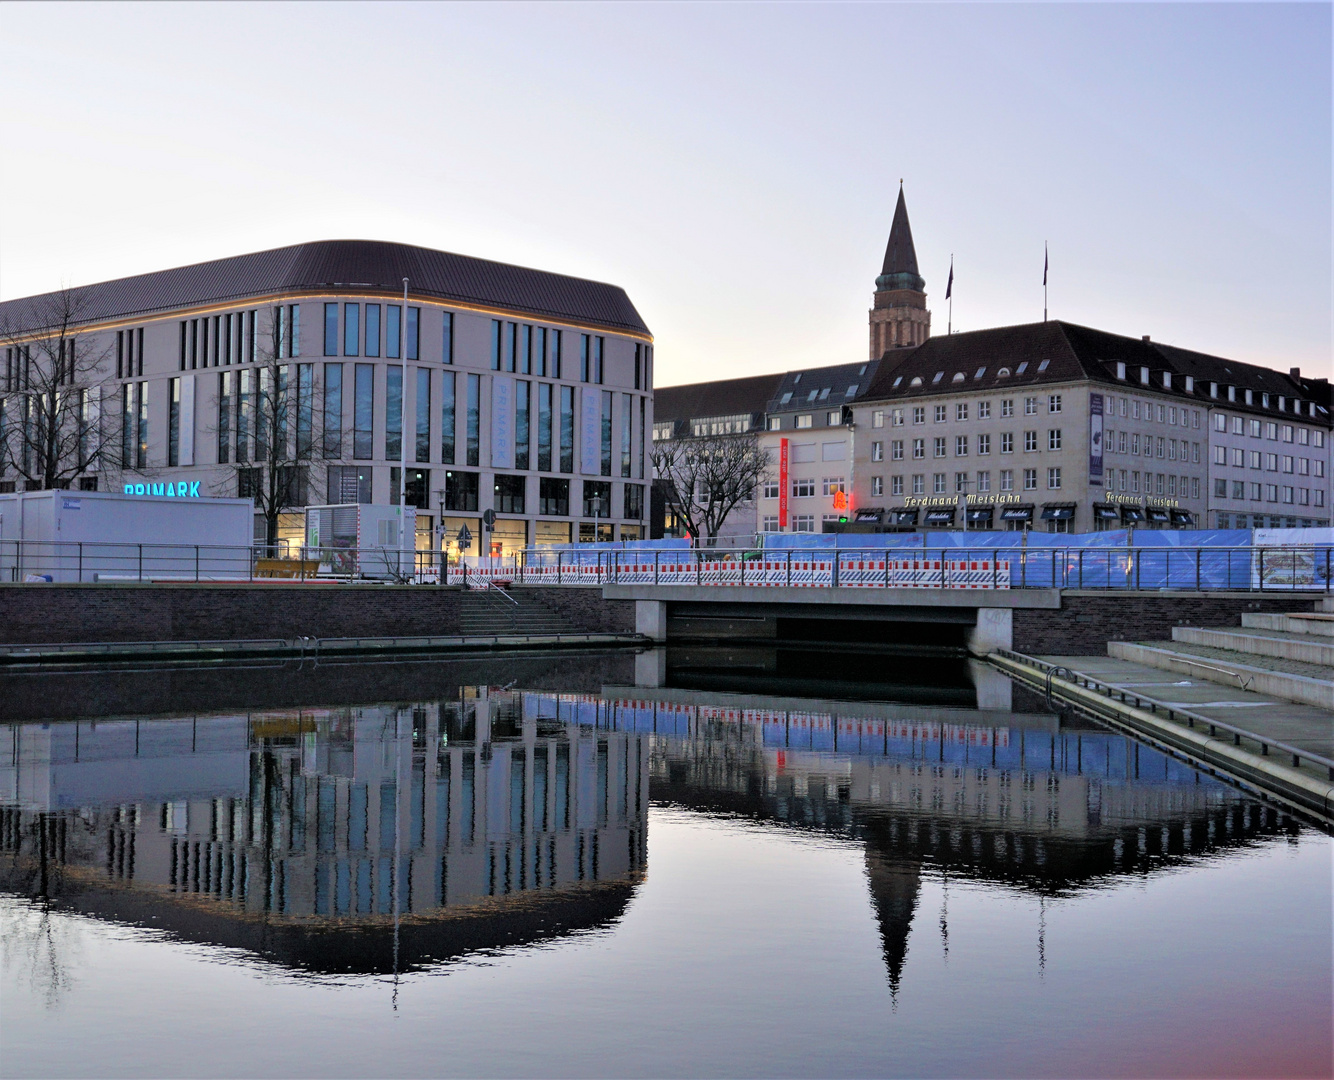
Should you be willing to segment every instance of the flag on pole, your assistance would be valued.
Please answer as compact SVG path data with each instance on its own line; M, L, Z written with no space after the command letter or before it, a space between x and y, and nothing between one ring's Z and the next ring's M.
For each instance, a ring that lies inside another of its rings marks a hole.
M947 290L945 296L946 299L950 299L952 294L953 271L952 258L951 259L949 274L947 285Z
M1049 259L1047 251L1047 247L1044 243L1044 271L1043 282L1044 288L1047 284L1049 263Z

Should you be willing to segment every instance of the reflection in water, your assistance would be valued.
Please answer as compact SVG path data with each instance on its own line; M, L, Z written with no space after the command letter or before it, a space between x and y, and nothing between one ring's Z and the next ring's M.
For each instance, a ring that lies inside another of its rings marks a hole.
M648 796L698 811L738 815L788 828L831 831L861 840L890 990L900 988L924 870L1059 896L1297 826L1273 810L1131 739L1043 714L742 697L684 690L611 690L597 697L469 687L447 702L190 718L10 725L8 764L0 764L0 888L93 915L157 926L191 940L238 947L287 967L317 973L399 973L461 955L602 926L619 918L645 870ZM939 916L941 949L948 950L948 901Z
M641 736L597 729L585 701L475 688L446 703L182 719L11 726L7 797L0 813L0 887L93 914L163 927L190 939L243 948L290 967L318 972L398 972L453 956L601 925L619 916L643 871L647 806L647 748Z

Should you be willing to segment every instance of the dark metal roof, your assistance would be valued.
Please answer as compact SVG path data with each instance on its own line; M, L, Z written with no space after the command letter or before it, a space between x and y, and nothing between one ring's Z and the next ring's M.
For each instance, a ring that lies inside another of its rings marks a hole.
M654 388L654 422L680 422L709 417L762 414L784 376L780 373L700 383Z
M1055 320L932 337L919 346L886 351L865 398L878 399L1012 389L1083 378L1133 389L1137 387L1209 403L1208 382L1254 391L1254 407L1227 401L1228 407L1278 414L1277 397L1310 401L1313 395L1287 374L1257 366ZM1150 369L1150 386L1140 384L1140 368ZM1273 406L1265 410L1260 403L1263 392L1273 396ZM1126 364L1126 380L1116 378L1116 363ZM1161 385L1164 371L1174 375L1170 390ZM1186 375L1195 378L1195 392L1185 392ZM1329 419L1326 412L1315 419Z
M242 255L94 284L74 290L82 299L81 321L86 323L153 315L161 312L283 293L318 291L340 293L370 290L401 293L403 277L409 278L410 295L451 302L499 308L540 318L595 324L610 329L648 333L648 328L622 288L617 286L399 243L359 240L326 240ZM52 294L0 302L0 325L26 328L48 305Z
M880 360L796 370L785 374L767 405L767 412L771 414L803 411L820 407L831 408L865 397L873 382ZM788 401L782 400L789 394Z

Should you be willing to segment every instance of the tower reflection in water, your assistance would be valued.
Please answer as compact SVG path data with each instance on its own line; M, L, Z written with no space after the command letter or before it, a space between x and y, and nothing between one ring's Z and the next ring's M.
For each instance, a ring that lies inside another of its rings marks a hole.
M400 971L465 953L603 925L619 915L643 872L647 810L647 747L642 736L596 728L597 707L581 699L467 688L455 702L173 719L13 725L2 831L4 853L0 889L49 898L74 910L162 927L190 939L247 949L294 968L327 973Z
M891 988L901 979L923 874L955 875L1058 897L1298 828L1280 812L1127 737L1046 714L752 697L670 689L609 690L599 697L473 687L447 702L174 719L9 725L1 768L0 888L89 914L157 926L189 939L242 948L293 969L330 973L405 971L465 954L605 926L618 919L645 874L648 800L756 819L783 828L826 831L861 840Z

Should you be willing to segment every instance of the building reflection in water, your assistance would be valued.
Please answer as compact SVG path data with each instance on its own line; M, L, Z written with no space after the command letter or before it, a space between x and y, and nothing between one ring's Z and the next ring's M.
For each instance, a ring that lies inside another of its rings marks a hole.
M597 728L586 700L469 688L455 702L174 719L9 725L9 767L0 767L0 837L4 850L0 888L45 897L74 909L171 929L190 939L245 948L292 967L321 972L400 972L434 960L603 925L619 916L642 875L646 843L648 746L643 736Z
M677 689L609 689L600 697L478 688L447 702L194 718L7 725L0 764L0 888L98 916L155 925L192 940L239 947L294 969L330 973L403 971L473 952L604 926L619 918L645 871L648 799L761 820L786 828L830 831L861 840L891 988L898 992L924 872L997 883L1059 897L1188 858L1206 858L1263 836L1298 829L1288 817L1132 739L1046 714L733 696ZM947 912L941 912L941 945L947 947Z

